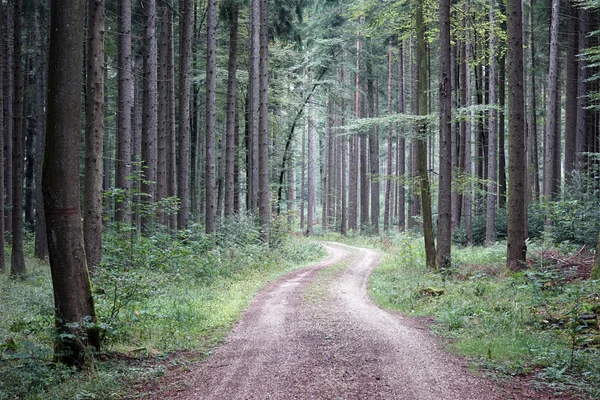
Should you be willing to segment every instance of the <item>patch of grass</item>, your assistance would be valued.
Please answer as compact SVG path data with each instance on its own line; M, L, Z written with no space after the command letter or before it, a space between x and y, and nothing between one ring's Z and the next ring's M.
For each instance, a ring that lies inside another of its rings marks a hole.
M594 343L600 336L585 318L591 318L600 308L600 284L596 281L562 281L554 270L533 266L531 270L516 274L510 273L504 266L506 249L504 243L488 248L458 248L453 250L453 266L451 270L434 273L427 270L424 264L423 244L421 239L402 234L389 239L391 243L382 262L371 276L369 291L374 301L386 308L415 316L433 316L436 321L432 328L438 334L450 339L450 348L462 355L470 357L489 370L504 374L535 374L538 380L582 391L589 396L600 396L600 351ZM368 238L367 243L373 243L373 238Z
M77 371L52 363L52 346L54 335L53 297L48 263L28 258L27 262L28 274L24 280L11 280L6 273L0 276L0 399L70 399L121 398L128 395L136 383L162 375L170 354L189 349L201 356L210 352L227 334L256 293L268 282L285 273L305 265L325 255L320 245L301 239L289 240L282 235L276 248L268 249L261 245L259 236L250 231L253 224L237 224L234 234L224 230L215 237L206 236L193 228L175 237L159 232L150 237L126 240L113 232L107 232L105 239L105 262L93 278L94 294L99 321L104 330L103 352L87 371Z
M349 266L348 262L344 262L329 266L319 271L316 278L310 283L304 293L304 299L309 302L313 303L317 303L326 298L329 293L329 283L337 276Z

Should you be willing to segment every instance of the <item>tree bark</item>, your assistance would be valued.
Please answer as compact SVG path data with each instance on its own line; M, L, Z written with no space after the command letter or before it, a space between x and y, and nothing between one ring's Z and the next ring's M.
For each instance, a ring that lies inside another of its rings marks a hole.
M131 150L132 90L134 83L132 71L131 16L131 0L121 0L119 4L118 33L118 67L117 71L118 87L117 132L116 140L117 144L115 182L115 187L124 191L125 200L116 205L116 220L125 223L131 222L128 200L131 190L131 180L126 178L131 175Z
M102 259L102 179L103 165L102 158L103 152L104 89L104 0L91 0L88 4L87 60L86 86L86 112L85 161L83 229L87 264L91 272L99 266Z
M25 275L25 266L23 250L23 189L24 167L24 143L23 120L23 89L22 82L23 78L22 69L22 17L23 11L22 4L22 0L15 0L13 8L14 10L13 21L14 25L13 32L14 37L13 42L13 73L14 97L12 111L13 122L12 187L13 198L12 207L12 242L11 265L11 276L18 276L20 277Z
M180 11L181 15L180 28L179 99L179 144L177 170L177 187L180 204L180 208L178 214L177 226L181 229L187 227L189 220L190 204L189 181L190 145L190 102L192 50L193 29L194 17L194 0L180 0Z
M540 185L538 161L538 132L536 112L530 112L527 117L528 118L527 125L528 130L527 143L527 192L532 200L539 200L540 190ZM534 29L530 29L529 36L529 68L530 72L528 80L529 85L528 102L530 111L537 110L537 102L536 67L536 61ZM529 26L533 27L533 14L534 0L530 0Z
M423 220L423 230L425 242L426 266L432 270L437 270L436 259L436 252L434 240L431 204L431 192L427 167L427 150L426 146L427 124L425 120L422 119L418 122L419 126L417 144L417 155L420 185L421 205ZM417 46L417 55L416 60L418 75L418 108L417 112L420 117L424 118L428 113L427 90L427 67L425 33L425 26L423 16L423 3L418 3L416 11L416 18L417 32L416 36Z
M35 247L34 252L36 257L43 259L48 255L46 228L41 182L43 159L45 136L45 102L44 79L46 74L44 62L45 58L45 52L43 42L41 29L42 25L39 0L34 3L35 11L35 21L34 32L36 47L35 52L37 73L35 79L35 108L34 106L36 136L35 187L36 204L35 207ZM99 162L102 164L102 157Z
M391 206L392 196L392 189L393 183L391 178L393 174L393 157L394 153L393 146L393 128L392 124L388 124L387 150L386 167L385 191L384 200L384 231L389 231L390 227ZM392 112L392 94L393 68L392 70L393 62L393 54L392 39L389 39L388 48L388 70L387 93L387 106L388 115L391 116Z
M248 153L249 159L249 178L248 182L249 210L253 214L258 210L259 174L258 170L259 136L259 113L260 89L260 0L252 0L250 14L250 38L249 71L249 106L248 117L249 139Z
M550 48L549 63L548 84L547 89L548 93L546 117L545 143L544 154L544 196L551 200L555 199L557 192L557 179L555 165L556 161L555 157L556 133L557 117L556 112L558 76L558 58L559 56L558 41L560 0L552 0L552 14L550 36Z
M523 48L522 25L522 13L520 0L507 0L507 67L508 83L508 119L509 155L508 166L509 170L508 193L508 226L507 249L507 268L513 271L521 270L525 265L527 248L525 243L526 233L524 229L525 209L525 176L524 137L523 133L525 127L523 77Z
M205 164L206 170L205 174L206 198L205 226L206 233L211 234L216 232L216 167L215 163L216 159L215 155L216 119L216 28L217 21L216 16L216 0L208 0L207 21L207 53L206 76L206 156Z
M307 205L306 228L306 236L311 236L313 233L314 215L316 198L316 159L315 155L316 151L315 138L316 134L314 121L312 118L312 109L309 113L308 121L307 146L307 162L308 166L307 177L307 192L308 197Z
M158 79L157 72L157 63L158 55L156 31L156 0L147 0L144 7L145 13L145 40L144 79L143 117L142 126L142 160L145 167L144 176L144 180L142 184L142 192L147 196L145 202L149 205L156 201L157 161L158 152L157 143L157 85ZM142 230L147 231L156 216L146 212L142 217Z
M5 135L4 114L4 63L5 59L4 48L4 41L5 37L3 20L4 15L2 2L0 2L0 161L0 242L0 273L5 272L5 228L4 209L5 205L4 186L5 169L4 168L4 139Z
M225 178L225 218L231 218L234 214L234 179L235 157L235 129L236 107L237 94L236 90L237 86L236 78L237 62L238 24L239 5L233 5L231 11L231 19L230 24L228 74L227 105L227 115L226 130L227 134L226 143L226 158L225 163L226 167Z
M448 269L451 265L451 244L452 234L451 230L452 182L452 97L451 78L452 70L451 66L450 27L450 0L441 0L439 12L440 34L439 98L440 102L440 156L438 202L438 223L437 242L438 246L437 261L437 267L441 269Z
M84 0L52 0L49 59L47 133L45 160L42 181L46 214L50 262L54 292L56 326L58 331L55 347L55 357L60 361L70 365L83 365L88 361L89 353L88 346L99 349L99 335L96 329L86 327L85 323L95 323L96 319L86 262L79 204L79 168L80 122L82 75L82 54L84 26Z
M586 62L585 57L578 57L577 104L575 147L576 167L580 171L583 160L582 154L585 150L586 118L586 104L587 82L586 83L587 73ZM587 41L588 29L588 11L582 6L579 10L579 24L578 49L585 49L588 45Z
M4 163L5 169L4 183L5 197L4 220L5 218L5 232L12 233L12 219L13 197L12 185L13 179L13 170L12 166L13 156L13 140L12 140L14 121L12 115L8 115L8 111L12 111L14 99L14 76L13 72L14 66L14 49L12 42L14 38L13 31L13 19L14 9L7 3L5 10L6 27L5 36L6 47L5 56L6 79L5 86L6 90L5 105L7 112L7 117L5 121L6 129L4 133L5 151Z
M268 155L270 134L269 130L268 109L268 35L268 0L260 0L260 38L259 42L260 46L259 56L260 60L259 65L260 80L259 111L259 133L258 137L259 141L258 151L259 183L259 211L261 230L261 236L264 243L269 243L269 227L270 213L269 202L270 198L269 183L269 159Z
M398 195L398 199L397 203L398 207L398 228L400 232L406 229L406 191L405 187L406 175L406 145L405 130L401 129L399 133L398 144L397 171L398 183L398 187L397 191ZM406 112L405 94L404 47L403 42L400 42L398 49L399 62L398 63L398 74L399 78L398 89L398 112L402 114Z
M496 100L497 98L496 91L496 43L495 26L496 22L495 11L495 0L490 0L489 5L489 18L490 28L489 51L489 104L488 135L488 176L487 199L486 234L486 246L490 246L494 244L495 240L495 223L497 195L497 120Z
M568 188L572 183L572 174L575 168L575 152L577 121L577 97L578 63L577 59L579 38L578 14L576 8L572 3L568 2L569 17L568 22L568 31L569 33L565 60L566 62L566 73L565 128L565 157L564 161L565 177L565 183Z

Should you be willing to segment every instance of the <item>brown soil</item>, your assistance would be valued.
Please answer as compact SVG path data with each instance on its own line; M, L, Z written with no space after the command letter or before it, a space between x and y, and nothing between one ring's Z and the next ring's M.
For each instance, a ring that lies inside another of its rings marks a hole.
M385 312L370 301L366 293L366 286L369 275L382 256L379 252L329 242L326 247L330 257L319 264L293 272L272 283L257 296L223 345L211 356L186 370L172 369L161 381L145 387L144 392L152 399L402 399L410 400L499 399L568 399L567 395L556 395L536 389L528 380L511 380L504 384L473 375L465 360L442 351L439 341L431 336L421 323L410 322L402 316ZM336 265L343 265L336 273L318 274L322 269Z

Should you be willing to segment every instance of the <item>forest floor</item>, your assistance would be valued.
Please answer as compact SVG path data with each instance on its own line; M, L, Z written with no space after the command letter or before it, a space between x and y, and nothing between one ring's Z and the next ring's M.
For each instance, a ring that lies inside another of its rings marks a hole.
M290 273L271 283L256 297L224 343L210 356L202 361L171 367L161 379L143 384L139 389L142 396L154 399L405 399L409 400L494 399L567 399L566 395L556 395L523 377L495 379L473 370L467 360L444 351L446 342L430 333L426 320L406 317L398 313L388 313L371 302L367 295L366 285L371 272L383 255L379 252L335 243L325 243L329 256L322 262Z

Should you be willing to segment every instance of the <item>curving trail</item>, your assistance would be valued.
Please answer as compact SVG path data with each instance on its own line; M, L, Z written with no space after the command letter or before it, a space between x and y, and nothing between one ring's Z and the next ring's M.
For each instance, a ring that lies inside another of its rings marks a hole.
M369 274L381 258L380 252L327 242L328 258L318 264L293 272L272 283L257 296L223 345L208 359L199 363L181 378L185 386L181 391L160 394L159 399L386 399L429 400L530 398L512 395L493 383L471 374L463 360L445 353L425 330L409 326L401 316L386 313L367 298L366 287ZM319 275L319 271L333 265L343 265L338 272Z

